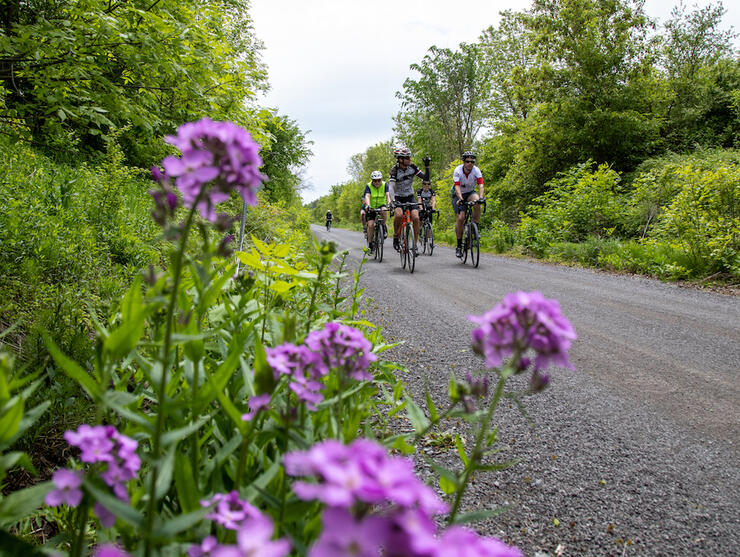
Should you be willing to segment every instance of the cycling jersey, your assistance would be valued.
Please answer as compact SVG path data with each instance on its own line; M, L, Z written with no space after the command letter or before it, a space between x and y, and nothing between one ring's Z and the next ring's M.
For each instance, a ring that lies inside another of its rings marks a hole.
M386 204L386 194L389 190L388 183L384 183L377 187L373 186L372 182L369 182L365 188L363 196L363 201L368 194L370 194L370 208L378 208Z
M397 164L391 168L389 181L392 185L395 197L404 197L413 196L414 192L413 187L413 178L417 176L423 179L427 178L426 174L420 170L415 164L409 164L404 170Z
M422 188L417 191L417 196L421 199L424 204L431 203L431 199L436 195L434 190L432 189L425 190Z
M464 163L455 168L453 175L453 180L454 184L450 192L454 193L454 187L459 185L462 194L468 193L474 191L476 186L483 184L483 179L481 170L476 166L474 165L470 173L466 175L464 171Z

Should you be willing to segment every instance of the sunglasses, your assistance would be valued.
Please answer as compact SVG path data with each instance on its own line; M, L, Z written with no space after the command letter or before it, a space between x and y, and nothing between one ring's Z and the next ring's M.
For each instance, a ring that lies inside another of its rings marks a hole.
M472 160L465 160L464 163L473 163L476 161Z
M410 160L410 157L406 157L408 156L404 157L398 157L400 161L401 160Z

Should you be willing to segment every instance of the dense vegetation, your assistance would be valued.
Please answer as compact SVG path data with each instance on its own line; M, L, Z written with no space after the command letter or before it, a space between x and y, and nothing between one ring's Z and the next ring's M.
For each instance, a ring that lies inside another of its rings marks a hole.
M661 27L645 17L640 1L536 0L524 12L504 12L498 26L486 29L475 44L461 44L458 50L431 47L398 94L402 108L395 120L395 139L369 148L350 160L351 181L333 186L330 194L310 204L315 221L330 207L340 224L358 222L358 199L372 169L387 172L392 164L391 147L396 141L408 144L418 160L429 152L442 214L438 225L451 241L450 174L463 150L474 149L484 175L489 206L483 222L484 241L492 249L646 273L668 278L712 277L737 282L740 265L738 150L740 146L740 60L731 45L734 34L719 29L724 11L720 3L689 11L680 4Z

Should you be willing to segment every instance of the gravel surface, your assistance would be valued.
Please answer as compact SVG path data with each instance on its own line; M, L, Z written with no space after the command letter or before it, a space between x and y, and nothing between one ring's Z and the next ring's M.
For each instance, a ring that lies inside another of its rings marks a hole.
M740 549L740 391L737 384L740 367L740 298L672 286L652 280L536 263L482 254L479 269L458 263L452 250L438 245L433 257L419 256L415 274L401 270L399 259L388 240L384 263L366 262L362 281L368 301L366 318L381 326L387 339L405 342L385 355L408 367L408 387L422 408L425 382L438 405L444 403L449 375L483 368L468 347L472 325L465 316L486 312L510 290L537 290L560 301L564 315L571 321L579 336L570 353L577 372L555 371L549 390L524 400L533 427L515 407L502 404L495 417L503 459L522 459L506 472L480 474L466 496L465 510L508 508L505 514L478 524L479 530L517 544L527 555L627 556L739 555ZM363 239L358 232L314 227L316 237L334 240L358 262ZM440 461L453 466L457 458L453 449L427 448ZM527 377L514 377L511 389L525 389ZM451 424L447 427L464 433L463 426Z

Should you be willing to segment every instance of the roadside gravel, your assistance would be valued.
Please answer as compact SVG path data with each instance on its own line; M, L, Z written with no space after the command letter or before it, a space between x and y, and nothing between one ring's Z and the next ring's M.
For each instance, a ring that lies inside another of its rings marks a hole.
M737 555L740 547L740 392L737 385L740 366L740 302L739 298L679 288L646 279L619 277L582 270L481 255L481 268L462 267L448 248L438 247L433 257L421 257L413 276L401 270L396 254L387 244L386 262L367 262L362 280L367 298L366 318L382 327L387 340L404 342L385 356L409 368L406 381L416 401L423 407L425 383L438 405L445 401L449 374L482 368L481 361L468 349L472 325L465 315L487 311L508 291L537 289L558 300L580 336L570 354L578 371L555 371L549 390L524 400L533 427L516 408L503 403L493 421L498 424L502 458L522 461L504 472L479 474L465 499L465 511L508 507L504 514L476 525L480 530L518 545L527 555L640 556ZM360 257L361 235L334 229L330 234L315 232L351 250L351 257ZM438 460L453 467L458 459L452 447L425 447ZM528 377L514 377L510 388L524 390ZM450 423L449 427L464 434L464 426Z

